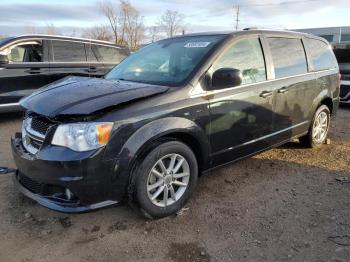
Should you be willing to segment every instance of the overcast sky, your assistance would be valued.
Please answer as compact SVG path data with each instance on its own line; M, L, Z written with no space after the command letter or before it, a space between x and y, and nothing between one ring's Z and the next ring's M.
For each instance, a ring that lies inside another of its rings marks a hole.
M241 12L240 19L240 28L257 26L265 28L286 29L341 26L350 26L350 0L235 0L130 0L131 4L135 6L144 17L146 26L150 26L156 23L160 15L167 9L176 10L184 14L187 25L186 32L192 32L222 30L232 30L234 25L234 4L239 4ZM44 27L48 24L54 24L64 34L70 35L75 31L77 35L84 28L107 23L105 19L98 10L97 0L11 0L0 0L0 35L13 35L25 33L31 27Z

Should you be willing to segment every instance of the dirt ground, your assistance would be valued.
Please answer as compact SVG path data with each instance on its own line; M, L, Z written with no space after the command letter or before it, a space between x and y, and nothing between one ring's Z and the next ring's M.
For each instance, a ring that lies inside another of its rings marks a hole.
M350 107L341 108L331 130L331 144L315 149L304 149L294 142L214 172L201 178L196 192L183 210L176 216L154 221L146 221L127 206L120 206L84 214L68 215L49 210L36 204L17 193L8 174L0 176L0 261L134 261L138 260L153 261L303 261L350 261L350 183L340 183L334 179L341 177L350 177ZM20 117L10 116L0 118L0 166L14 166L10 153L9 139L14 132L20 129Z

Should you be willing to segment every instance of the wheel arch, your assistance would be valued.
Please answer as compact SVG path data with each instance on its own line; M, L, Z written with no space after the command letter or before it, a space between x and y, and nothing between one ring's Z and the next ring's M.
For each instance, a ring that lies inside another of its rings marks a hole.
M210 145L204 130L194 122L188 119L177 117L170 117L166 118L160 119L151 122L138 129L126 142L121 150L120 156L128 158L128 171L131 172L134 165L138 158L139 158L151 150L159 143L166 140L177 140L187 145L194 153L197 159L199 171L200 170L206 169L206 165L210 166L208 161L210 149Z
M127 186L126 191L129 203L132 203L135 184L135 176L133 176L137 164L148 152L156 147L160 143L164 141L174 140L178 140L189 146L196 156L198 164L198 171L199 173L210 166L209 157L210 145L204 130L191 120L177 117L169 117L150 122L139 129L127 140L120 152L120 156L122 157L123 167L121 171L123 177L124 185Z
M317 110L321 105L326 105L329 109L331 114L331 116L334 111L334 107L333 102L332 95L329 90L322 90L315 98L313 101L312 106L312 111L310 111L310 119L312 118Z
M329 108L331 116L333 112L333 101L330 97L326 97L324 98L320 101L320 102L319 106L324 105L325 105Z

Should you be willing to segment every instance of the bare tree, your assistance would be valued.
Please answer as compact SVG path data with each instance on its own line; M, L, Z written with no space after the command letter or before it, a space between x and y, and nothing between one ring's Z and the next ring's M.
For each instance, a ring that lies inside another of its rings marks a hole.
M53 23L48 23L46 26L45 33L49 35L61 35L61 33Z
M235 15L235 30L238 31L239 24L240 20L239 18L240 14L240 7L239 5L235 5L234 7Z
M38 34L39 32L39 31L36 26L32 25L27 25L24 29L26 33L31 34Z
M127 0L119 0L119 3L113 3L107 0L100 3L100 10L105 16L108 20L116 44L128 46L131 50L137 49L143 39L145 30L143 18L135 7Z
M110 31L108 26L104 25L100 25L102 26L96 26L85 30L83 34L82 35L83 37L93 39L107 41L112 41L113 37L113 36Z
M132 50L137 49L141 42L144 36L145 28L143 20L143 17L139 14L138 10L127 1L121 0L120 5L119 26L120 28L120 44L128 46Z
M160 32L161 31L159 26L152 26L150 27L149 27L147 31L150 39L152 43L161 39Z
M76 29L74 28L73 28L71 33L70 36L72 37L76 37L77 35Z
M159 24L165 31L168 37L172 37L177 34L183 30L184 22L184 15L176 11L171 10L167 10L160 18Z
M105 0L101 2L100 2L99 6L100 10L104 16L108 19L110 27L112 31L114 38L115 43L118 43L119 40L118 35L118 28L119 22L118 15L118 11L116 7L111 1Z

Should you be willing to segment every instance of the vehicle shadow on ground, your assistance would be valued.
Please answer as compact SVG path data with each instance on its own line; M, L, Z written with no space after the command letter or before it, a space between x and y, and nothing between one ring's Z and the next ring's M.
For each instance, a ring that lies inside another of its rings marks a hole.
M292 141L282 145L277 148L284 149L304 149L305 151L305 147L303 146L302 145L298 140L294 140L296 141Z

